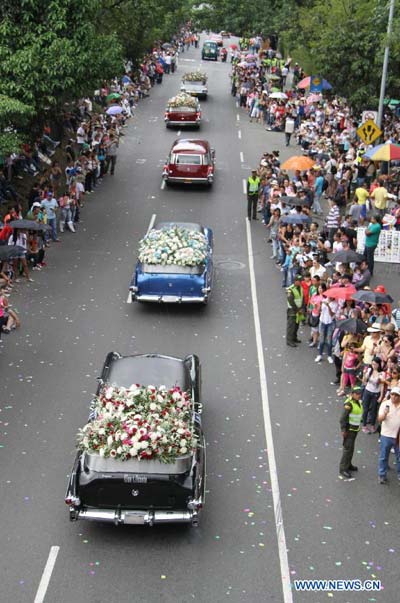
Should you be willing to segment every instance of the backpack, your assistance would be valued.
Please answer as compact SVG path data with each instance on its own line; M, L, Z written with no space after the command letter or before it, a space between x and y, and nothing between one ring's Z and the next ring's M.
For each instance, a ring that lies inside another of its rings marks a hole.
M337 173L337 169L336 165L332 165L331 168L330 172L332 175L336 175Z
M329 185L328 181L324 176L323 181L322 190L323 192L326 191Z

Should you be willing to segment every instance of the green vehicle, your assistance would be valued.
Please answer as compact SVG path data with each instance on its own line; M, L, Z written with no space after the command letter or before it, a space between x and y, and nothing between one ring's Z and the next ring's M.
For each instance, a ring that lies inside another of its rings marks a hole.
M204 42L202 49L202 59L205 60L213 60L217 61L218 59L218 46L216 42L209 40L208 40Z

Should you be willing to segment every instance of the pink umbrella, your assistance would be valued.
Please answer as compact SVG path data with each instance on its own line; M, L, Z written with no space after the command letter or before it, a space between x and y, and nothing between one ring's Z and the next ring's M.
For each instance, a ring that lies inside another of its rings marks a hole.
M315 102L319 102L322 100L322 96L319 94L311 94L307 97L306 102L306 104L311 104Z
M311 76L309 76L301 80L297 86L298 88L303 89L309 88L311 83ZM323 79L322 82L322 89L325 90L330 90L332 87L330 83L327 80Z
M257 57L253 54L252 55L251 53L246 55L246 61L250 61L249 62L256 60Z

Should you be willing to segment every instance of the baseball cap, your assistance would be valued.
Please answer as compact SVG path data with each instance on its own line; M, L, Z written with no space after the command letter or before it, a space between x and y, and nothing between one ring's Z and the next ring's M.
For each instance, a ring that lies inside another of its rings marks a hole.
M399 395L400 397L400 387L394 386L396 387L391 388L391 394Z
M360 393L361 395L362 390L363 389L359 386L355 386L352 388L352 392L355 393ZM400 390L399 388L399 392L400 394ZM394 387L393 389L395 389Z
M35 201L32 205L32 208L39 207L39 208L41 207L41 203L36 201L36 203Z
M53 193L51 192L47 192L47 197L52 197L53 195Z
M367 328L367 332L372 333L379 333L380 331L380 329L373 326Z

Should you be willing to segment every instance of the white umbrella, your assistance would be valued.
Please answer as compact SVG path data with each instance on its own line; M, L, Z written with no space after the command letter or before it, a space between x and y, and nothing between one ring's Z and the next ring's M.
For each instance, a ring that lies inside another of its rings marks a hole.
M269 95L269 98L284 100L288 98L288 97L285 93L281 92L273 92L273 93Z
M107 114L112 116L115 115L121 114L123 111L122 107L118 105L114 105L110 107L109 107L106 112Z

